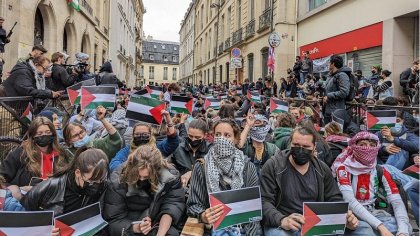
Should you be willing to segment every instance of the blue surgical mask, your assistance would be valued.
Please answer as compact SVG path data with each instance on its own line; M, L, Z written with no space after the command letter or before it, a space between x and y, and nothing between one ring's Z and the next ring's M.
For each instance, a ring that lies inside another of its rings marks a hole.
M73 143L73 145L75 148L79 148L84 146L88 144L90 140L90 137L88 135L84 135L86 136L82 139Z
M402 124L400 123L396 123L394 127L391 128L391 133L394 134L399 134L401 132L402 128Z

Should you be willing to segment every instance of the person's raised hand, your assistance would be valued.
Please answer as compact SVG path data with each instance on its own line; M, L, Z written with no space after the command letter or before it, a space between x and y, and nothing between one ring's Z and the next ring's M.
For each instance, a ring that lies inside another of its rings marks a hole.
M98 120L103 120L105 118L106 114L106 109L102 106L98 106L96 110L96 116Z

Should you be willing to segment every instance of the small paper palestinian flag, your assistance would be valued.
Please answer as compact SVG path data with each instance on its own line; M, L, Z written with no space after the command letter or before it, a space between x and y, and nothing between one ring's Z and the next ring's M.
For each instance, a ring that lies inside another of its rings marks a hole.
M54 213L51 211L42 211L38 212L34 211L10 212L0 212L0 236L25 236L32 235L36 236L47 235L51 235L53 227L53 217Z
M404 170L403 173L417 179L419 179L420 172L419 167L418 165L413 165L409 167Z
M69 100L72 106L81 104L80 103L81 91L81 87L84 86L92 86L96 85L95 80L96 79L88 79L90 80L83 81L75 84L67 88L67 93L69 97Z
M32 123L33 118L33 114L32 112L33 108L31 103L29 102L27 107L21 117L22 120L26 125L30 125L31 121Z
M385 126L390 127L390 128L395 126L396 120L396 111L394 110L372 110L367 112L367 128L370 130L379 130L383 127Z
M347 220L348 204L347 202L319 202L313 203L305 202L303 205L303 214L305 219L305 223L302 229L302 236L323 235L337 235L335 234L344 235Z
M130 120L142 121L147 123L160 125L162 122L162 111L166 109L166 104L163 102L156 99L146 97L142 96L138 96L132 95L127 107L126 118Z
M55 227L60 229L60 236L93 236L109 224L103 219L101 215L101 211L99 203L96 203L77 210L60 216L55 218Z
M162 87L154 86L149 86L151 85L147 86L146 88L149 92L150 96L155 99L159 99L160 96L163 91L163 88Z
M251 222L260 221L262 218L262 204L259 186L246 188L226 191L217 192L209 194L210 202L211 207L218 205L223 205L224 210L222 214L217 221L213 224L213 228L216 230L222 229L234 225L241 224Z
M223 99L227 99L228 97L229 96L225 93L221 94L220 95L219 93L218 98Z
M204 105L204 109L213 108L211 109L216 109L216 110L220 109L221 103L221 99L219 98L206 98Z
M5 199L7 191L4 189L0 189L0 211L3 211L5 204L4 206L5 202Z
M116 100L115 87L109 86L83 86L81 90L81 108L84 109L95 109L99 106L102 106L106 108L114 108Z
M242 95L243 94L242 91L242 87L237 87L234 94L237 95Z
M131 95L141 96L143 96L146 97L151 98L150 91L147 89L142 89L139 91L137 91Z
M260 93L257 92L259 91L247 91L247 98L253 103L260 103L261 101L261 97Z
M274 113L272 114L279 113L287 113L289 109L289 105L288 102L282 101L276 98L271 98L270 101L270 113Z
M193 99L192 97L188 97L173 95L170 102L171 112L179 114L192 114L193 108Z

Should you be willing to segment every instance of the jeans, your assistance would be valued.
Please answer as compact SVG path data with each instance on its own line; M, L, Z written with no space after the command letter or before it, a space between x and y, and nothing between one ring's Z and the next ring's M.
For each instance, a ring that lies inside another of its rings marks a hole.
M302 84L305 82L305 76L310 72L300 72L300 79L299 83Z
M353 231L346 228L345 233L346 236L359 236L374 235L374 232L370 225L363 221L359 221L359 225L356 230ZM289 231L277 228L267 228L267 226L264 230L265 236L300 236L302 232L298 231Z
M417 225L419 225L419 182L417 179L417 182L411 185L406 191L411 203L412 212L415 218Z
M391 165L394 166L400 170L403 170L406 166L408 162L409 157L409 153L407 151L403 150L401 150L401 151L395 154L389 155L387 160L385 164Z

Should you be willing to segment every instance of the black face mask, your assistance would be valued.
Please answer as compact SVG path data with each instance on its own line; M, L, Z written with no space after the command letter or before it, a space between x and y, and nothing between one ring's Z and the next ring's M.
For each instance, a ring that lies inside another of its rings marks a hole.
M54 136L52 135L41 135L43 136L34 137L34 140L35 144L36 144L41 147L45 147L50 145L52 144L54 140Z
M88 182L84 182L83 187L82 187L80 192L82 195L89 196L94 196L98 194L102 188L103 184L104 183L97 183L89 184Z
M304 149L306 148L296 147L291 147L290 154L297 165L303 165L309 162L311 159L313 155L312 154L312 150Z
M377 72L375 70L371 70L372 74L375 74Z
M202 144L203 140L204 139L198 139L193 141L188 137L187 136L186 140L189 145L193 148L197 148L198 147Z
M150 135L140 135L142 136L138 136L133 138L133 142L135 146L139 146L145 144L147 144L150 140Z
M149 180L138 180L137 183L137 187L138 189L147 190L151 188L151 184Z

